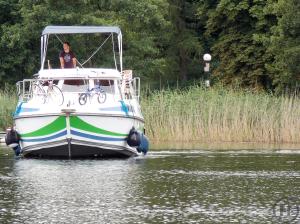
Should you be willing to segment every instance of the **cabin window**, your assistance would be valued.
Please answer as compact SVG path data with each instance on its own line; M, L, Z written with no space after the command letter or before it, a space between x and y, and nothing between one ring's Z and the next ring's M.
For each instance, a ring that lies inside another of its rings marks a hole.
M100 79L102 80L94 80L94 85L97 86L101 86L101 88L107 93L115 94L113 93L115 93L114 84L114 80L106 80Z
M59 80L47 80L43 81L43 84L41 85L45 86L49 86L50 82L51 82L55 85L57 85L59 82Z
M88 86L88 81L80 79L67 79L69 80L64 80L62 87L62 91L65 92L85 92L87 90Z
M84 80L72 79L74 80L64 80L64 85L72 85L75 86L73 85L77 86L81 85L85 85Z

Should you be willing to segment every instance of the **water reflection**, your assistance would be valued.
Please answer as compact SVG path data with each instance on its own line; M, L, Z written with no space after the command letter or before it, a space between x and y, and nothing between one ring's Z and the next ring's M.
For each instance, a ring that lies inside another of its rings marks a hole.
M189 152L184 150L176 152L167 151L153 152L146 157L141 157L124 160L41 160L26 159L15 160L12 154L1 151L0 156L0 223L230 223L274 223L288 220L287 213L282 217L275 217L273 209L275 204L280 199L300 195L300 154L294 151L287 153L257 153L237 152L195 151ZM296 223L300 216L298 216L292 223ZM300 206L300 201L296 201L296 206Z
M82 223L87 222L104 223L112 217L118 217L118 211L124 208L128 199L134 195L135 187L132 183L136 167L131 160L123 161L116 161L112 160L108 161L65 161L43 160L19 160L14 164L13 171L13 181L14 183L11 195L14 205L10 211L11 221L19 221L23 223L41 223L50 221L53 223Z

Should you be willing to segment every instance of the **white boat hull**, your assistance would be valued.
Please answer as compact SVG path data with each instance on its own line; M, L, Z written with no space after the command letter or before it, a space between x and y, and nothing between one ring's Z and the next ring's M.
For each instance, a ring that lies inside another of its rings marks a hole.
M87 157L127 157L138 155L136 148L130 147L127 143L127 136L131 128L134 126L139 129L143 129L143 121L137 118L133 117L92 114L60 114L56 115L50 115L36 116L20 117L15 120L17 130L20 136L20 145L22 153L24 157L64 157L68 158Z

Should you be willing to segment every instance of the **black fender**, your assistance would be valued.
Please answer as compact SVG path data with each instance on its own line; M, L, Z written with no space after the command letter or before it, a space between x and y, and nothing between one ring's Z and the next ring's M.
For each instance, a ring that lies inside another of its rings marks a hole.
M141 137L139 132L138 132L133 126L129 133L127 139L127 144L132 147L138 147L141 143Z
M6 145L12 148L14 148L19 145L20 137L16 130L8 128L6 132L5 139L5 141Z

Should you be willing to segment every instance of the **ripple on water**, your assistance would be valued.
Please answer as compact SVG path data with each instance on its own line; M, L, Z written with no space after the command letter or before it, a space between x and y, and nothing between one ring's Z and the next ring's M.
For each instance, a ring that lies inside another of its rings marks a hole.
M259 178L259 177L272 178L299 178L300 176L300 172L282 171L258 171L260 172L254 171L237 172L227 171L196 171L176 170L172 170L168 171L162 170L158 172L160 173L159 174L182 175L203 176L214 176L223 178L228 177L234 177L232 176L240 177Z
M147 157L139 157L127 160L16 160L0 166L0 223L118 223L228 223L232 222L241 223L275 223L272 208L278 199L294 195L300 195L300 155L289 153L233 153L200 152L196 151L188 152L151 152Z

